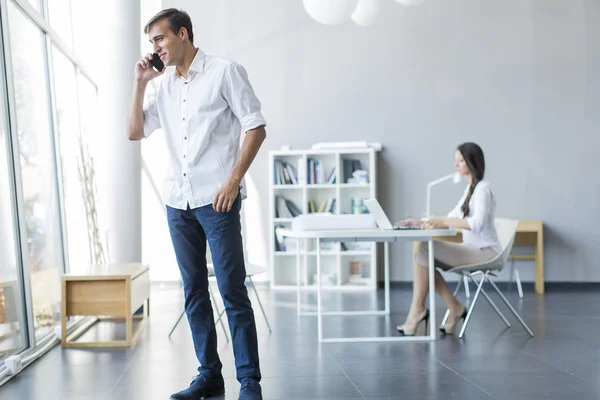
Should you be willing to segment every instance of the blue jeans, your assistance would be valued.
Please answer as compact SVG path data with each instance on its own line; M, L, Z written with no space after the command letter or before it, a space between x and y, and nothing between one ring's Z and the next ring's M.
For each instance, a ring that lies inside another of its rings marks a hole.
M254 314L245 284L246 275L240 222L241 198L239 193L230 212L218 213L209 205L193 209L181 210L167 206L168 225L177 260L182 276L185 301L185 310L191 329L195 352L200 364L198 371L208 377L221 375L222 366L217 351L217 338L212 306L209 295L206 253L206 244L207 240L210 247L217 282L225 307L231 335L238 381L244 378L252 378L260 381L260 375L257 336Z

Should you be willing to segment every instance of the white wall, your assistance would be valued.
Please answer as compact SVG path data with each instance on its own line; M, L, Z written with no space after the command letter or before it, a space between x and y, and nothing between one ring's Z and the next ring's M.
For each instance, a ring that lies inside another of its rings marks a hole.
M430 0L421 7L405 8L391 0L381 0L382 9L376 24L364 29L349 22L338 26L322 26L308 17L300 0L164 0L163 7L181 7L192 15L196 43L207 53L231 57L244 65L261 101L268 124L268 139L249 172L256 186L256 204L268 207L267 152L284 144L305 148L318 141L369 140L382 142L386 149L380 154L379 199L392 219L400 219L406 212L423 213L426 183L452 170L454 147L465 140L481 143L488 161L488 176L497 193L499 216L543 220L546 226L546 281L600 281L600 271L597 267L599 234L596 225L600 218L595 198L600 192L600 178L595 163L600 127L600 0ZM411 280L409 245L394 245L392 250L393 280ZM449 185L434 189L433 212L444 213L454 205L463 189ZM165 254L172 250L163 233L153 232L165 245L153 252ZM521 271L524 280L533 280L533 265L524 261ZM264 244L268 238L267 213L263 208L261 231Z

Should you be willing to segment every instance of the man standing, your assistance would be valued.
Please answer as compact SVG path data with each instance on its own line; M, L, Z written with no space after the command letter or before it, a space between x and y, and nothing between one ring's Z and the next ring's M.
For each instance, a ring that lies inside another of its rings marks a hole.
M210 247L218 285L225 305L230 328L238 380L242 384L239 399L251 400L262 399L256 325L245 283L245 270L240 220L241 200L245 198L244 177L266 136L260 102L256 97L243 67L232 61L207 55L194 46L191 19L186 12L175 9L166 9L154 16L143 29L165 66L175 66L173 71L157 71L150 65L151 53L136 63L134 88L128 120L128 135L130 140L140 140L159 128L164 131L170 160L168 173L163 186L163 197L167 207L168 224L178 264L182 275L185 299L185 309L191 330L196 354L200 365L198 374L188 388L172 395L170 399L198 399L224 394L224 382L221 372L222 367L217 350L217 340L212 306L209 298L206 255L206 241ZM164 74L157 90L144 101L146 87L149 81ZM239 142L242 130L246 133L240 150Z

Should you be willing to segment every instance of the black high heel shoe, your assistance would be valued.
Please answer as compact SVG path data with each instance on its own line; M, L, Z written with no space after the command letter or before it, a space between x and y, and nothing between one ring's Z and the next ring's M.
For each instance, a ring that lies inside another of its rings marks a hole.
M458 315L454 320L440 326L440 331L444 334L453 334L456 326L458 322L462 319L463 320L465 319L467 314L467 310L464 306L463 311L463 312Z

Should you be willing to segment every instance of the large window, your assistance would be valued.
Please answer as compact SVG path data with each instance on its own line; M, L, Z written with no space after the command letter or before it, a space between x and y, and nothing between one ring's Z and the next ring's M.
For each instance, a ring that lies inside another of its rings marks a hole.
M61 297L61 276L67 267L74 271L87 267L92 260L101 260L105 250L100 242L102 231L89 228L95 225L94 214L87 212L96 205L89 201L95 189L93 163L89 153L94 147L91 130L95 128L97 89L80 63L85 59L95 62L97 47L90 45L90 32L95 31L93 21L100 4L81 0L0 0L0 333L0 383L8 375L3 360L9 355L22 354L28 364L55 341L54 328L60 325ZM73 328L76 318L69 318L68 330Z
M29 0L29 2L33 7L33 8L39 12L41 8L41 0Z
M71 11L70 0L48 0L48 18L52 28L66 45L72 48L73 44L73 36L71 18ZM87 1L83 1L83 3L88 3ZM76 1L82 2L81 0Z
M20 171L24 208L23 212L26 225L27 247L27 262L30 274L31 292L36 338L40 338L52 331L60 319L60 276L64 267L60 223L60 209L58 203L57 185L51 117L45 43L45 37L42 31L27 18L12 2L8 2L8 15L14 90L16 106L16 122L19 152Z
M0 363L6 357L24 350L27 346L25 319L24 320L23 293L20 283L22 275L17 256L18 246L16 234L16 217L14 211L14 189L11 166L12 162L9 143L10 139L8 133L5 81L0 78ZM0 64L0 77L4 75ZM0 63L3 61L0 53Z
M52 51L55 94L55 103L61 171L61 178L65 212L67 244L69 265L71 271L80 269L88 265L90 258L88 239L88 231L82 185L82 180L89 165L84 165L86 148L86 138L81 136L79 127L78 100L75 67L67 57L57 48L53 46Z

